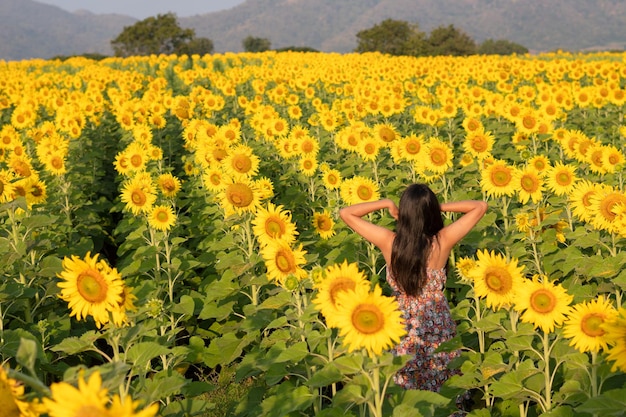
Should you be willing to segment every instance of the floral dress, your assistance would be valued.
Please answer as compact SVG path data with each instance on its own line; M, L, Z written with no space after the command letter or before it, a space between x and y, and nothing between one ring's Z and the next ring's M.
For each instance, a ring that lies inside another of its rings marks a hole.
M447 300L443 292L446 280L446 271L445 267L439 270L427 269L427 282L419 296L409 296L401 291L388 268L387 279L399 304L400 309L406 322L406 328L408 333L392 351L395 355L413 355L413 359L409 360L404 367L399 370L394 377L396 384L407 389L420 389L438 392L442 384L451 376L460 371L448 369L448 365L451 360L459 355L459 351L451 352L434 352L441 343L454 337L456 333L456 324L452 318Z

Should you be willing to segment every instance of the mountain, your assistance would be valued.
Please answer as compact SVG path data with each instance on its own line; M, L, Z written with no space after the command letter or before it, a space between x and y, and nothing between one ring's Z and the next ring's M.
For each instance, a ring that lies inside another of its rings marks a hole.
M60 55L69 55L87 53L112 54L110 40L114 38L127 26L134 24L138 19L127 16L112 14L94 14L84 11L73 13L68 12L58 7L40 3L30 0L0 0L0 59L11 60L17 60L33 58L49 58Z
M361 30L369 28L387 18L417 23L422 31L429 33L434 27L452 25L466 33L479 43L487 39L504 39L521 44L535 52L563 49L573 51L595 49L626 49L626 1L622 0L247 0L231 9L189 17L179 17L179 23L182 27L194 29L197 36L210 38L214 43L216 52L242 52L242 41L248 36L270 39L272 48L292 46L304 46L327 52L350 52L356 47L356 34ZM0 0L0 59L15 60L87 53L111 54L110 40L116 37L123 29L138 20L131 17L113 14L92 14L88 12L67 12L57 7L30 0Z
M326 52L348 52L356 47L356 32L369 28L387 18L417 23L422 31L429 32L436 27L451 24L465 32L478 42L488 39L504 39L521 44L533 51L599 49L611 48L622 49L626 48L626 1L622 0L259 0L248 0L234 8L205 15L181 19L181 24L196 29L196 34L213 40L217 51L238 51L242 49L241 41L247 36L269 38L274 49L289 46L308 46Z

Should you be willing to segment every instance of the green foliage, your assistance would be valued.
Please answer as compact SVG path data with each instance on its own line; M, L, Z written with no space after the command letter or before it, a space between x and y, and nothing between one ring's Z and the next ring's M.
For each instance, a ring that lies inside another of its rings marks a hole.
M360 31L356 34L357 40L357 45L355 52L363 53L366 52L379 52L395 56L404 55L419 55L420 49L423 45L425 34L418 29L417 24L412 25L405 21L390 19L386 19L380 23L375 25L371 28Z
M270 40L266 38L248 36L241 42L245 52L263 52L269 50L271 46Z
M480 44L477 51L479 54L492 55L503 55L520 54L524 54L529 52L527 48L517 43L506 40L501 39L495 40L491 39L487 39Z
M130 26L125 27L123 31L114 39L111 41L111 45L114 50L116 56L123 56L161 54L165 54L186 53L187 48L196 47L206 47L206 42L201 40L199 45L188 45L194 38L196 32L192 29L184 29L179 26L176 15L172 13L166 14L160 14L155 17L149 17Z
M440 26L432 30L426 41L427 47L427 55L437 56L437 55L460 56L465 56L475 54L477 49L475 42L469 35L458 29L452 24L447 26Z

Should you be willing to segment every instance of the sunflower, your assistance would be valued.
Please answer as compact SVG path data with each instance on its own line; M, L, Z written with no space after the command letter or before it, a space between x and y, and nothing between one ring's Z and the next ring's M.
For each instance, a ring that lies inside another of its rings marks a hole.
M464 141L463 146L464 150L476 158L481 159L490 154L495 142L494 135L490 132L486 132L483 130L474 130L469 132L468 132Z
M308 274L300 266L306 263L305 256L306 252L302 249L302 245L293 249L288 243L280 241L273 241L261 249L260 254L264 260L267 271L266 272L268 279L281 282L288 277L292 275L299 279L303 278Z
M156 191L149 174L140 173L124 183L121 196L121 201L126 204L125 209L136 215L150 212L157 198Z
M322 180L325 187L330 190L337 189L341 186L341 182L342 180L340 171L333 169L330 168L322 170Z
M626 309L620 307L619 314L602 326L604 330L611 346L607 353L607 360L614 361L612 368L613 372L619 369L623 372L626 372Z
M159 409L158 403L154 403L150 405L142 410L137 410L140 405L140 401L133 400L128 397L123 399L118 395L114 395L110 403L109 413L111 416L130 417L152 417L156 416Z
M24 395L24 385L16 380L9 377L7 371L4 366L0 366L0 404L3 406L0 415L9 417L14 416L18 417L35 416L39 414L31 412L31 404L21 399Z
M14 188L12 182L14 175L13 173L7 170L0 170L0 203L4 203L12 200L14 195Z
M612 173L616 171L619 168L623 166L626 159L624 155L620 150L613 146L610 145L605 147L603 155L603 165L607 171L607 172Z
M181 183L179 179L170 173L165 173L160 175L157 179L157 185L162 194L167 197L175 197L181 188Z
M269 178L265 177L260 177L254 180L253 185L257 190L259 200L265 200L274 197L274 186L272 182Z
M471 132L480 131L484 131L484 127L482 123L479 118L471 116L468 116L463 119L462 124L462 125L464 129L468 134Z
M157 408L153 405L137 414L133 413L128 413L129 408L137 404L126 398L124 407L119 399L113 401L113 408L108 408L107 405L110 400L108 395L108 391L102 384L102 379L99 371L94 371L86 382L82 374L79 377L77 387L65 382L60 382L54 383L50 386L51 398L43 398L43 404L47 411L50 417L86 416L101 417L105 417L114 415L123 416L151 417L156 414ZM118 414L123 410L125 414Z
M340 192L341 198L349 205L378 200L380 197L378 186L374 181L368 178L360 176L355 176L350 179L345 180L341 183Z
M226 217L236 213L241 214L247 212L255 212L259 203L259 193L255 183L247 180L236 181L228 177L224 179L224 185L221 189L218 196Z
M474 258L468 257L462 257L457 259L455 263L456 272L461 281L469 284L473 282L472 277L471 279L472 274L472 270L476 267L476 262Z
M528 161L528 165L532 167L537 171L539 172L543 172L550 167L550 160L546 157L543 155L536 155Z
M594 300L578 303L572 307L564 324L563 329L563 335L570 340L570 346L573 346L581 352L597 352L608 347L608 341L606 332L603 327L604 324L609 322L617 316L617 311L612 305L609 299L605 299L604 296L600 296Z
M334 221L329 212L325 210L321 213L317 213L317 212L313 214L313 225L317 234L323 239L328 239L335 235L334 226Z
M224 173L221 167L213 167L205 170L202 175L202 182L204 187L208 190L212 192L218 192L224 189L228 177Z
M128 145L126 149L123 151L127 157L128 163L131 171L140 171L144 170L147 162L149 158L146 147L141 143L135 141Z
M92 257L88 251L83 260L77 256L65 257L62 263L63 271L57 275L62 281L57 284L61 289L60 298L69 303L71 311L70 316L75 316L79 321L91 315L94 319L98 328L109 322L109 312L117 310L122 300L123 286L122 278L115 268L111 268L104 260L98 260L98 254Z
M298 148L301 153L305 155L312 156L316 155L318 152L320 147L319 143L316 139L312 137L307 134L301 138L294 138L299 144Z
M519 173L515 180L518 196L520 203L525 204L530 200L536 204L542 199L542 192L544 188L542 179L538 171L531 167L527 167L519 171Z
M573 299L560 284L555 284L544 277L540 281L536 275L532 280L525 280L522 284L517 287L516 294L514 298L514 309L522 313L520 317L521 321L532 324L543 331L548 333L554 331L555 326L560 326L566 318L569 311L569 305Z
M53 175L64 175L67 171L65 161L65 156L60 152L52 152L47 154L40 159L44 166L44 169Z
M424 139L423 135L417 135L411 134L397 141L392 149L395 149L397 153L399 158L409 161L415 161L419 159L423 156L423 152L425 148L424 143Z
M584 179L578 181L568 196L568 200L572 207L572 214L585 222L591 222L594 214L593 208L591 206L591 198L594 194L603 193L603 189L609 186L602 184L596 184Z
M138 298L132 293L132 289L125 285L122 292L122 300L119 304L119 308L111 312L113 322L117 327L121 327L130 324L126 313L128 311L135 311L137 308L133 302Z
M36 204L40 204L45 202L47 198L47 190L45 182L39 179L37 175L33 175L26 178L22 178L13 184L13 189L16 194L25 197L28 207L31 207Z
M519 232L523 232L525 233L530 231L531 221L530 222L530 217L528 213L519 213L515 215L515 221L516 227Z
M591 223L596 229L605 230L611 233L617 233L621 231L621 222L616 221L617 217L616 208L626 206L626 194L618 190L607 186L600 191L589 196L590 207L592 212Z
M510 196L514 194L516 190L515 187L516 185L514 180L517 176L517 172L515 168L506 164L506 162L501 160L496 160L487 167L481 170L481 180L480 180L482 189L490 196L500 197L501 196Z
M283 205L276 206L269 202L267 208L259 207L256 212L256 216L252 221L253 231L261 246L264 247L276 241L281 241L289 245L294 242L298 233L295 225L291 220L291 212L283 210Z
M324 317L328 326L332 327L336 326L334 321L339 307L337 297L340 292L349 291L353 291L358 287L362 287L369 292L370 284L365 275L358 267L356 263L349 263L345 261L341 264L334 264L327 267L323 272L320 279L315 281L315 289L318 291L313 300L314 305L318 308Z
M361 158L365 161L375 161L380 151L386 144L381 140L373 136L367 136L362 138L357 148L357 152Z
M156 205L158 206L154 206L148 214L148 222L150 226L154 229L162 231L168 231L175 224L177 217L172 208L173 207L161 205Z
M578 179L576 175L576 167L572 165L567 164L557 161L554 166L546 170L546 178L545 176L546 185L550 191L554 192L556 195L561 196L569 194L573 189Z
M349 352L359 349L365 349L370 356L381 355L384 350L392 347L399 342L406 333L405 325L396 298L384 296L380 287L376 285L371 293L362 287L357 287L353 290L338 292L337 297L338 309L335 320L336 326L339 330L339 334L343 339L343 345L347 347Z
M436 138L431 138L426 146L425 152L426 156L424 164L426 169L436 175L444 174L453 164L453 156L452 149L444 142Z
M392 124L376 124L372 130L375 138L382 141L386 143L390 143L395 141L399 136Z
M522 271L524 266L518 267L516 258L507 262L505 258L499 253L485 251L477 251L477 256L476 267L472 270L471 275L474 281L474 289L475 293L478 297L485 298L487 306L496 310L497 308L506 307L512 304L514 300L515 293L523 281Z
M307 177L312 177L317 172L318 164L317 160L316 155L312 154L313 155L303 155L299 160L298 164L298 168L301 173Z
M258 156L254 155L251 148L245 145L237 145L234 149L230 150L227 156L222 161L222 166L225 173L235 178L249 178L255 175L258 170L260 160Z

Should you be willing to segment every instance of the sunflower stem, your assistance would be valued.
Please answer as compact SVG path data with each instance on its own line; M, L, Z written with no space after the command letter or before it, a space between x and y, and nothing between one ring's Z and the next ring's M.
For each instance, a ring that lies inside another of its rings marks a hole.
M552 406L552 389L551 384L550 359L550 351L551 351L549 339L549 333L543 330L543 349L544 371L544 382L545 386L544 399L545 400L544 407L544 411L547 412L551 410Z
M598 365L597 362L597 352L592 350L591 355L591 373L590 377L591 387L591 397L594 398L598 396L599 392L597 372Z

